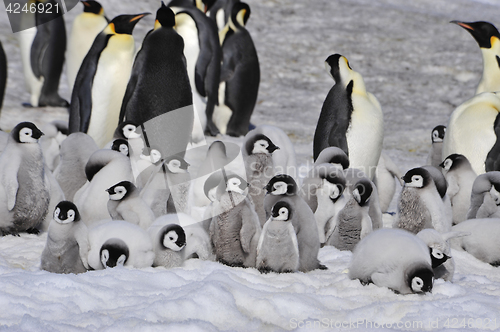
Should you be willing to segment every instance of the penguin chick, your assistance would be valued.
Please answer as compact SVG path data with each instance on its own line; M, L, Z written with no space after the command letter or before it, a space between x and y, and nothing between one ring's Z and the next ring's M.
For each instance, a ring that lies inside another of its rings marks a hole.
M494 184L491 188L489 192L485 193L483 201L481 205L477 211L476 218L480 219L489 218L500 218L500 185Z
M375 174L373 181L377 190L379 198L380 208L383 213L388 212L389 206L393 199L394 195L396 191L396 185L395 178L402 186L401 173L398 167L390 158L384 151L382 151L379 162L376 169Z
M38 228L43 222L48 212L50 200L50 189L47 177L41 148L37 141L43 134L32 122L22 122L15 126L11 132L4 150L0 156L0 233L4 235L27 231L26 232L38 234Z
M476 218L477 212L479 208L480 208L484 201L484 197L491 189L494 184L500 184L500 171L492 171L482 174L478 175L474 181L472 188L471 199L470 207L467 213L467 219L472 219Z
M380 287L387 287L397 293L402 294L407 294L416 293L420 294L432 291L434 274L432 269L431 260L428 247L423 241L414 235L404 230L398 229L380 229L373 232L359 242L354 250L351 262L349 268L349 275L350 279L359 279L362 284L373 283Z
M47 241L41 257L41 269L55 273L81 273L86 272L89 267L87 261L89 247L88 240L88 230L84 223L80 222L80 216L77 208L72 202L66 201L61 201L56 207L54 211L53 218L49 226L48 231Z
M129 152L129 147L128 142L124 139L115 139L112 144L111 149L113 150L121 153L128 157L130 157Z
M352 251L358 242L372 232L372 221L369 215L369 200L374 189L368 179L362 179L356 183L352 192L352 196L343 208L338 214L337 222L334 228L332 228L331 232L326 234L326 244L335 246L338 250L347 250Z
M470 207L472 190L473 184L477 176L466 157L458 154L452 154L445 159L440 165L442 168L448 184L447 194L451 201L453 215L452 224L457 224L466 219L467 212Z
M172 224L163 226L158 232L152 232L148 230L152 240L155 253L155 258L153 266L162 266L166 268L181 267L184 261L183 249L186 247L186 235L184 230L180 225Z
M133 183L129 181L122 181L105 190L109 193L108 210L112 219L119 220L123 220L137 225L146 230L153 222L155 218L153 212L143 199L140 197L139 192Z
M264 225L258 244L257 249L256 268L261 272L266 273L272 271L279 273L288 272L294 272L299 270L299 257L298 240L293 225L290 221L293 213L292 208L287 202L279 201L272 207L271 216Z
M443 159L442 154L443 141L445 136L446 130L446 126L442 125L437 125L439 126L434 127L431 134L431 141L432 143L431 148L427 157L426 164L431 165L438 168Z
M341 149L335 146L331 146L323 149L319 154L314 163L314 165L318 165L324 163L329 163L343 170L349 168L350 163L347 154Z

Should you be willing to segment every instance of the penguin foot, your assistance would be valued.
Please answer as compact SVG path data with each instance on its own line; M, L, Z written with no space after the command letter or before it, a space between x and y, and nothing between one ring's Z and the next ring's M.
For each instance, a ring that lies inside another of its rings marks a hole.
M210 122L208 122L205 131L205 135L211 136L215 136L220 133L219 129L216 127L214 123Z
M0 230L0 232L1 236L5 236L10 235L18 237L20 237L19 233L15 231L7 230L3 229L5 230Z
M269 274L267 273L272 272L272 269L266 266L260 266L258 269L259 272L265 274Z
M319 265L318 269L321 270L328 270L328 267L322 264L319 264Z
M30 228L26 230L26 233L31 234L38 235L40 233L40 229L39 231L38 229L33 227L34 228Z
M232 267L245 267L243 263L244 262L229 262L223 259L219 259L218 261L222 264Z
M57 95L56 96L46 97L41 96L39 102L39 106L42 107L48 106L51 107L69 107L70 104L64 99Z
M21 104L23 107L28 108L33 108L32 104L27 102L25 102Z

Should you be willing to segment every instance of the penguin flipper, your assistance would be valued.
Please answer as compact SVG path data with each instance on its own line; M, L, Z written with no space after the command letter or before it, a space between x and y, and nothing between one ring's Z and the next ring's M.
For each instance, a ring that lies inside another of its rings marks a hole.
M34 74L39 80L42 74L42 65L43 61L47 48L49 44L49 38L50 36L48 32L46 27L43 25L38 27L37 32L34 39L31 47L30 56L31 67Z
M88 230L86 225L82 222L81 221L76 230L75 234L75 238L79 247L79 254L82 262L85 268L89 271L90 267L88 263L88 254L90 247L88 237Z
M253 220L257 215L246 205L242 210L242 226L240 232L240 240L242 248L245 253L250 253L252 249L251 246L252 240L257 231L258 231L256 225L260 222L257 220Z
M144 61L145 61L143 54L143 48L137 54L134 63L129 81L127 85L120 112L118 123L122 123L126 119L127 107L128 104L133 95L138 81L139 75L143 70ZM148 36L153 30L150 30L144 38L144 42ZM139 122L134 119L133 122ZM142 120L138 125L143 123Z
M4 188L7 199L7 205L9 212L14 208L16 201L17 193L19 186L17 179L17 173L20 166L21 161L17 158L11 158L8 163L6 163L4 168L1 173L2 174L1 181Z
M205 87L205 78L207 74L207 69L209 65L212 56L212 52L204 52L199 54L198 59L195 66L195 85L198 92L201 96L206 97L207 93Z

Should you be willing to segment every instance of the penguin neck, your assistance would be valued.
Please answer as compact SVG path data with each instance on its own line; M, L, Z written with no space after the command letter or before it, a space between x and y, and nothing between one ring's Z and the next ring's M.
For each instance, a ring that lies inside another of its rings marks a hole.
M353 83L352 94L363 95L367 95L367 93L364 81L362 77L359 73L352 71L348 78L344 81L343 79L343 83L344 87L348 87L346 86L352 81Z
M481 48L482 55L483 61L483 71L481 80L477 88L476 93L477 94L484 92L492 92L500 90L500 40L494 39L492 42L491 48L487 49L485 48Z

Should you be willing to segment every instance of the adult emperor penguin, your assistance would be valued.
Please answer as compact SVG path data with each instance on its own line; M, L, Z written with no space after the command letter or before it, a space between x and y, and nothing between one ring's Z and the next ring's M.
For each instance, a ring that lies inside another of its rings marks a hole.
M216 22L219 31L223 30L227 23L229 19L232 12L232 8L235 3L240 2L240 0L216 0L210 7L206 13L210 18Z
M381 229L373 232L359 242L354 250L351 262L349 268L349 277L352 279L359 279L362 284L366 284L373 283L380 287L387 287L395 292L400 294L423 293L432 291L434 274L432 269L431 260L428 247L423 241L413 234L401 229Z
M111 140L118 123L121 106L131 71L135 49L134 39L132 33L134 27L140 19L144 17L147 13L135 15L122 15L115 17L95 39L93 44L83 61L75 81L71 101L69 124L70 133L81 131L91 136L101 148Z
M15 234L21 232L38 233L38 228L45 219L47 214L50 201L50 189L45 167L41 148L38 141L43 134L32 122L21 122L12 129L6 145L0 157L0 231L2 235Z
M181 267L184 261L184 254L183 250L186 246L186 235L184 230L180 225L174 224L168 224L158 229L155 227L150 227L148 230L153 246L155 253L155 257L153 266L162 266L166 268Z
M442 151L443 146L443 142L446 131L446 127L442 125L437 125L432 131L431 136L431 140L432 144L427 159L426 164L431 165L435 167L439 167L439 166L443 160Z
M149 134L147 138L150 145L162 145L162 155L167 156L184 152L191 139L194 117L192 94L184 54L184 40L174 29L176 21L174 13L162 3L161 7L157 11L154 29L148 32L135 59L130 79L123 100L120 113L120 123L124 119L142 126L142 130Z
M457 224L467 219L467 213L470 207L472 190L474 182L477 176L466 157L459 154L452 154L445 159L440 165L442 168L448 184L447 194L451 201L453 215L452 224Z
M137 225L146 230L152 224L155 219L155 216L152 210L140 196L139 191L131 181L122 181L105 190L109 193L109 200L107 204L109 213L112 219L117 220L123 220Z
M237 2L232 7L231 15L226 26L219 34L221 40L222 50L222 60L221 75L219 89L219 105L215 108L213 120L215 124L222 134L226 134L232 136L242 136L247 134L250 124L250 119L254 109L257 99L260 80L260 70L258 56L254 44L250 35L245 26L250 14L250 7L245 2Z
M41 269L55 273L81 273L86 272L89 267L87 262L89 246L88 239L88 231L86 226L81 220L77 207L72 202L66 201L62 201L57 204L53 214L53 219L49 225L47 241L41 257Z
M499 159L500 152L497 131L500 135L500 125L497 120L500 112L500 95L494 92L484 92L473 97L456 108L450 116L445 137L443 143L442 160L452 154L462 154L468 159L477 175L497 169L490 169ZM489 164L485 162L490 159Z
M7 81L8 72L7 69L7 58L4 51L1 41L0 42L0 111L2 108L5 92Z
M219 131L213 122L214 107L219 103L218 98L218 91L220 79L222 52L218 36L218 30L214 22L202 12L189 0L173 0L167 5L173 10L176 15L176 24L175 29L181 35L184 40L184 54L186 58L187 70L193 95L193 101L195 112L195 121L200 121L203 129L208 134L213 136L217 135ZM204 138L202 134L195 132L197 128L196 123L193 127L193 141L197 142Z
M298 242L299 258L299 270L305 272L317 269L327 269L318 260L318 253L320 246L320 238L315 220L315 216L302 197L298 195L298 186L292 176L284 174L274 176L264 188L267 193L264 200L264 206L267 220L271 217L273 207L279 202L290 205L288 209L289 214L293 214L289 218L294 228Z
M273 271L278 273L291 272L296 272L299 268L299 250L297 237L291 220L294 212L291 206L286 201L279 201L271 208L271 215L264 225L259 240L257 248L256 268L261 272L266 273Z
M147 232L138 226L122 220L111 220L89 228L89 242L90 248L88 256L88 263L90 267L96 270L122 265L138 268L151 267L154 261L155 254L153 248L151 240Z
M483 61L483 71L481 80L476 90L476 94L484 92L494 92L500 90L500 34L495 26L491 23L482 21L474 22L468 22L452 21L449 23L454 23L465 29L471 34L478 44L481 50Z
M256 251L261 232L261 226L259 220L252 203L247 194L248 183L236 174L227 174L225 178L223 177L218 187L217 194L218 203L214 205L214 214L210 226L210 236L216 258L217 261L230 266L251 267L255 267L256 261Z
M380 156L383 140L383 114L379 103L373 95L366 91L364 81L360 74L352 70L346 58L339 54L333 54L326 59L325 65L329 73L335 81L335 84L329 92L323 104L315 132L313 146L315 160L324 148L331 146L336 146L342 149L349 157L351 167L360 169L366 173L369 179L373 179Z
M68 40L68 46L66 54L67 67L67 78L69 87L72 90L77 75L82 62L92 45L97 35L108 25L108 21L105 15L104 10L99 2L91 0L86 1L81 1L84 7L84 11L82 13L75 17Z

